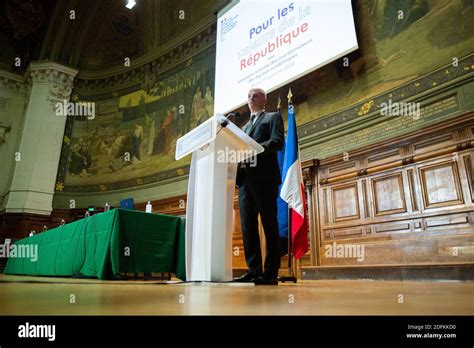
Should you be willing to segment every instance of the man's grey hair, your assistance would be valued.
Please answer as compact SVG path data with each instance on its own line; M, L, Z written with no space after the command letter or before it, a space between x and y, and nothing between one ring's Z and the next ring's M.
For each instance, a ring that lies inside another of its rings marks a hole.
M265 90L264 90L261 88L252 88L249 90L249 94L252 91L256 91L264 95L265 99L267 96Z

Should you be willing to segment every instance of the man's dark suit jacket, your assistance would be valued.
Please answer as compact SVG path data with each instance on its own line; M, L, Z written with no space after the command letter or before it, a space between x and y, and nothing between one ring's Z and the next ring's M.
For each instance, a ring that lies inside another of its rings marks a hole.
M239 166L236 183L239 188L246 182L252 184L264 183L278 185L281 183L281 178L277 155L277 151L282 149L284 141L284 126L282 118L279 112L264 112L259 115L250 129L249 136L264 147L265 151L257 156L256 162L256 166L252 167L249 163ZM245 132L246 127L242 128Z

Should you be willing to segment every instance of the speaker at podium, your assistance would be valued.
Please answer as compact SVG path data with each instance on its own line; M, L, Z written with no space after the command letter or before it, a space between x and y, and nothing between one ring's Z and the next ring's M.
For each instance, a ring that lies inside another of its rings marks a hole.
M264 151L264 148L223 115L217 114L192 130L177 141L175 158L178 160L192 153L187 195L186 226L186 276L188 281L229 281L233 280L232 271L232 236L234 229L234 203L235 183L238 163L255 160L255 156Z

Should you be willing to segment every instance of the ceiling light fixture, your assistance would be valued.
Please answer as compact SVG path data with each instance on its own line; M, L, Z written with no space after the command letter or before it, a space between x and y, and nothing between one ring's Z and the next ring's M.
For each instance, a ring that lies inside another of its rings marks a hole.
M135 0L128 0L127 5L126 3L126 7L129 9L132 9L136 4Z

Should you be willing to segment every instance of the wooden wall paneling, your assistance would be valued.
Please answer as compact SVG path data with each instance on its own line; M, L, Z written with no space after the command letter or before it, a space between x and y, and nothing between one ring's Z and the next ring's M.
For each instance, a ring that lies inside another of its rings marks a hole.
M315 237L314 213L313 204L312 191L311 187L305 186L306 201L309 227L308 230L309 247L310 259L310 265L316 265L317 263L316 259L317 255L314 251L312 247L316 244Z
M469 189L470 201L469 201L471 206L473 206L474 200L474 150L470 150L463 158L464 162L464 167L465 167L468 184ZM469 219L469 223L474 229L474 211L472 211L468 213ZM472 134L474 134L474 128L470 129L471 133Z
M365 178L366 186L366 192L368 211L368 217L367 221L370 222L370 232L371 237L376 235L376 231L373 222L375 215L375 213L373 195L372 189L370 181L370 177L366 177L368 178Z
M361 211L360 214L360 218L362 221L366 221L369 217L368 207L367 196L367 183L365 178L361 178L358 180L358 184L360 188L359 192L359 196L358 198ZM369 234L370 235L371 234L371 230L369 225L365 225L362 229L362 235L365 236Z
M472 206L472 188L471 177L470 158L474 152L474 150L469 150L463 151L457 153L456 161L458 166L461 186L464 201L467 206Z
M411 166L411 168L406 170L406 181L408 185L409 195L410 199L409 201L410 207L410 211L413 212L418 212L419 210L419 206L416 188L415 183L414 170L415 172L414 166Z
M321 233L320 235L321 239L321 243L327 239L333 239L334 237L329 227L332 220L331 213L330 208L329 210L330 204L329 189L326 187L322 187L320 193L321 193L320 200L320 205L323 207L321 220Z
M153 201L151 202L153 207L153 212L157 212L159 213L177 216L181 216L186 214L187 195L180 195L182 196L177 196L169 198ZM136 205L136 209L145 211L145 207L147 202L137 203Z
M419 167L421 182L423 200L425 210L430 208L443 207L463 204L464 201L461 189L459 173L457 162L450 159L440 162L427 164Z
M318 162L315 160L311 160L302 163L303 176L305 185L307 202L307 207L309 223L309 243L310 265L315 266L320 264L319 257L319 222L316 218L318 215L317 209L319 205L317 198L318 190L316 185L318 176Z
M463 157L464 165L466 172L469 189L469 191L471 199L471 203L474 202L474 151L470 151L467 155Z
M455 263L459 264L468 263L472 264L474 257L474 234L460 234L458 235L451 235L441 236L434 238L427 238L421 235L402 238L393 239L387 238L374 241L365 241L362 243L355 241L344 241L344 245L355 245L359 244L364 245L364 261L358 261L354 258L323 258L323 266L348 265L356 266L365 265L377 265L430 264ZM335 241L338 245L342 245L340 241ZM329 242L325 245L332 245L333 242ZM324 254L324 247L322 251Z
M331 189L331 193L330 197L331 201L331 209L333 217L330 221L334 224L336 222L340 221L349 220L360 219L360 212L358 188L358 182L356 181L340 185L334 186Z
M394 173L378 177L371 179L375 212L375 216L390 215L398 213L406 213L407 211L403 178L402 177L402 173L399 171Z
M376 232L377 234L385 232L410 232L411 230L410 221L408 220L404 220L406 221L399 221L383 223L380 223L375 226Z
M425 210L423 202L422 192L421 177L418 169L418 165L416 163L411 171L413 178L414 196L414 200L417 207L417 213L422 216L425 214ZM426 224L424 219L420 218L419 220L414 220L414 230L422 232L426 230Z
M235 224L234 227L234 231L232 241L232 246L233 250L232 255L233 255L232 260L232 265L234 269L245 269L247 268L246 264L243 243L242 234L240 222L240 216L238 208L237 210L234 210L234 220Z
M428 137L424 137L421 139L414 142L413 147L416 154L421 154L447 147L452 145L453 139L453 135L451 131L447 133L443 133L438 135L436 134L432 134Z
M470 159L471 160L467 163L470 163L470 166L468 166L470 175L471 190L472 202L474 202L474 154L471 150Z
M453 214L441 216L437 216L430 218L426 218L426 224L427 228L431 228L432 230L436 227L444 227L446 226L455 227L455 225L464 225L464 227L468 227L469 220L468 219L468 215L465 213L461 214Z
M373 167L374 166L380 165L388 162L392 162L397 160L398 158L399 151L396 147L395 149L390 149L380 152L369 153L367 157L367 166Z
M314 238L314 244L311 245L312 251L315 255L315 265L321 265L321 261L320 248L322 244L322 240L321 235L322 235L322 231L321 227L322 223L320 220L322 215L320 201L320 192L317 185L318 181L318 171L315 171L314 184L312 192L312 197L313 203L312 208L313 214L312 218Z
M415 201L413 195L413 183L410 177L409 170L411 170L407 167L406 166L402 172L403 180L405 184L404 186L405 194L407 209L410 215L413 215L416 210L416 204L414 204ZM410 223L410 232L415 232L414 221L410 220L409 225Z
M472 204L470 189L469 184L469 178L468 169L466 168L464 159L467 155L465 151L459 151L454 159L456 163L459 172L460 184L461 193L463 198L463 202L465 206L471 206Z
M361 199L363 203L362 205L363 209L363 213L362 215L364 219L368 219L370 216L369 210L369 206L367 190L367 181L365 178L360 180L361 182Z
M474 155L474 132L459 132L452 121L442 125L429 127L412 135L404 136L382 146L373 145L351 152L351 161L356 164L355 168L349 163L341 163L339 155L319 161L316 200L319 206L314 210L317 215L320 241L318 245L321 257L321 265L360 265L355 260L325 258L325 246L333 244L364 244L368 254L364 264L390 264L448 262L456 262L449 254L449 248L458 247L466 253L473 247L474 233L473 189ZM459 124L470 122L472 127L473 119L466 116ZM466 254L462 262L468 261L473 262L474 258ZM458 153L458 161L454 161L454 152Z
M345 160L343 156L343 162L336 165L330 166L332 167L327 168L327 176L337 176L346 174L351 172L355 169L357 164L355 161L351 160Z

